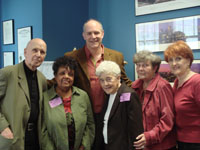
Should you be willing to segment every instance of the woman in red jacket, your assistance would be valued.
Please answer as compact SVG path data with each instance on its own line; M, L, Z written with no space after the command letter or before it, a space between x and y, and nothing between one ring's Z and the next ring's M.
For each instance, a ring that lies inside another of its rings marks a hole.
M136 69L139 79L133 82L132 87L138 94L140 98L142 104L143 118L144 133L143 133L137 137L138 142L134 142L134 146L138 149L153 150L176 150L176 138L175 133L173 129L174 125L174 109L173 94L171 85L164 79L158 74L158 72L161 61L160 57L148 51L140 51L134 55L133 61L136 65Z

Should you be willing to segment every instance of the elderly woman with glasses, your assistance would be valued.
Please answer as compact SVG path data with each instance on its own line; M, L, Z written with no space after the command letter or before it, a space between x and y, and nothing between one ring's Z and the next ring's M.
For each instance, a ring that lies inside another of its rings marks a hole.
M102 150L133 150L133 143L136 139L137 136L143 132L142 117L141 104L137 95L135 91L127 86L125 83L121 83L120 80L121 75L121 71L119 67L115 62L109 61L104 61L96 68L96 75L98 76L100 84L105 93L108 94L108 98L103 108L101 116L102 116L101 121L102 132L100 144L102 146L98 147Z
M136 69L139 79L133 82L132 87L138 94L140 98L142 105L143 119L144 133L140 134L137 138L138 141L134 142L134 146L138 149L153 150L172 150L176 149L176 138L175 133L173 129L174 125L174 110L173 93L172 88L168 81L162 78L158 73L161 61L160 57L148 51L140 51L134 55L133 61L136 65Z
M175 124L176 122L176 126L178 145L178 149L181 150L200 150L200 75L196 73L191 70L191 65L193 61L193 54L191 48L183 41L177 41L171 45L165 50L164 54L165 60L169 63L171 71L177 78L175 79L173 88L174 94L175 108L176 114L175 118L176 118Z
M44 133L42 144L42 149L47 150L90 150L93 143L94 137L94 127L95 129L92 110L89 98L86 92L74 86L73 85L74 81L74 77L76 74L76 62L73 58L66 56L56 59L53 65L53 69L55 77L56 84L44 93L44 122L45 124L43 128L43 135Z

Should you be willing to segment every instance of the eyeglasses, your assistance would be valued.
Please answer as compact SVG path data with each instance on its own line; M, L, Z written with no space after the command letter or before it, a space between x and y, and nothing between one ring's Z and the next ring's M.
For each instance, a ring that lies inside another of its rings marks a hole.
M137 63L136 66L136 68L141 68L139 67L144 68L146 68L151 65L144 63Z
M106 83L104 82L108 83L112 83L115 79L115 77L106 77L105 79L101 78L99 78L99 82L102 83Z

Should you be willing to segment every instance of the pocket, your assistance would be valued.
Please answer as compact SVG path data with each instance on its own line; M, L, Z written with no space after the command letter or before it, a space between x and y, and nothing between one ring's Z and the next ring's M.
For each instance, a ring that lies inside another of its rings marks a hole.
M7 139L1 135L0 136L0 150L10 150L11 148L13 139Z

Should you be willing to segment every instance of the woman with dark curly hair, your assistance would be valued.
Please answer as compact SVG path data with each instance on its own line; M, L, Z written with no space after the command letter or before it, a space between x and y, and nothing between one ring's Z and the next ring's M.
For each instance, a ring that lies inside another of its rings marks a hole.
M57 59L56 60L53 65L53 69L56 83L53 87L44 93L44 116L43 116L45 124L43 128L44 135L42 145L44 150L53 150L57 149L62 150L90 150L93 142L94 136L94 123L92 110L89 98L85 91L73 86L74 81L74 77L76 74L76 68L77 68L75 60L72 57L64 56Z

